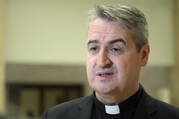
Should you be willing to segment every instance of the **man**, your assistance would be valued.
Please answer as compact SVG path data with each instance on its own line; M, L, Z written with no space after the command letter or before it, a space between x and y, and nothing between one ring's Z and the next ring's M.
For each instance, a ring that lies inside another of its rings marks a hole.
M48 110L43 114L42 119L179 119L179 109L176 108L165 103L152 98L148 95L140 84L139 77L141 68L147 64L150 48L148 42L148 35L147 22L143 13L141 13L137 8L121 5L105 6L97 6L91 13L88 34L87 49L88 47L87 58L87 73L89 85L93 89L94 93L90 96L70 101L56 106Z

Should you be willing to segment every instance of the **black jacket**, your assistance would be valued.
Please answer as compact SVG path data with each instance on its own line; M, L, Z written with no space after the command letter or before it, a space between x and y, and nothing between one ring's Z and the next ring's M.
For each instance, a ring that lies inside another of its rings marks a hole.
M90 96L84 97L60 104L44 112L44 113L41 118L42 119L91 119L92 110L93 106L93 99L92 95ZM179 109L168 104L155 99L150 96L143 90L143 93L139 101L139 103L136 109L136 112L133 119L179 119Z

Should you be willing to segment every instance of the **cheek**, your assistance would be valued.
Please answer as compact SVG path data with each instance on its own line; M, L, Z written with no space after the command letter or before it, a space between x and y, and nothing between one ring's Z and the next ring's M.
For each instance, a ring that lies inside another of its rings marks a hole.
M112 59L113 63L118 71L118 72L122 72L121 73L125 70L129 68L128 67L127 59L123 58L114 58Z
M95 67L96 62L96 58L95 57L87 56L87 60L86 58L87 63L86 61L87 67L91 68Z
M131 68L130 70L131 65L129 61L128 63L128 59L119 59L121 60L118 59L113 61L115 62L114 63L117 70L117 75L120 80L121 84L123 81L123 83L127 80L129 76L131 71L130 72Z
M88 56L86 62L87 60L86 64L87 68L87 74L89 78L90 76L90 74L91 76L94 68L95 68L96 64L96 59L94 58L92 58Z
M123 83L127 83L132 82L132 79L136 79L136 78L138 74L137 75L138 69L138 65L135 57L131 58L122 59L119 61L118 59L118 63L116 60L117 69L118 73L118 75Z
M136 63L136 56L132 55L132 53L127 53L125 54L120 56L112 59L114 63L117 67L118 70L122 72L125 71L129 71L133 66L134 68L134 66Z

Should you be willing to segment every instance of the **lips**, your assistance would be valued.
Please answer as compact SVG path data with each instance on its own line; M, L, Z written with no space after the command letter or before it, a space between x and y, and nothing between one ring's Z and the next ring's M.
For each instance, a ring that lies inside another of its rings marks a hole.
M113 72L99 72L95 75L102 78L110 78L113 74Z

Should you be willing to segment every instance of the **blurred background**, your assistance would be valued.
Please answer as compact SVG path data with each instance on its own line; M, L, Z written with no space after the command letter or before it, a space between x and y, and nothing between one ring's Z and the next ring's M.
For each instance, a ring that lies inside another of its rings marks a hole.
M8 119L38 119L44 110L60 103L79 97L91 94L91 90L88 85L86 76L85 65L87 30L87 22L88 10L98 4L126 4L135 6L142 10L145 14L149 24L149 40L151 47L151 52L148 66L142 69L141 76L141 82L149 94L156 98L160 99L177 107L179 107L179 56L178 57L179 49L179 0L113 0L0 0L0 119L4 117Z

